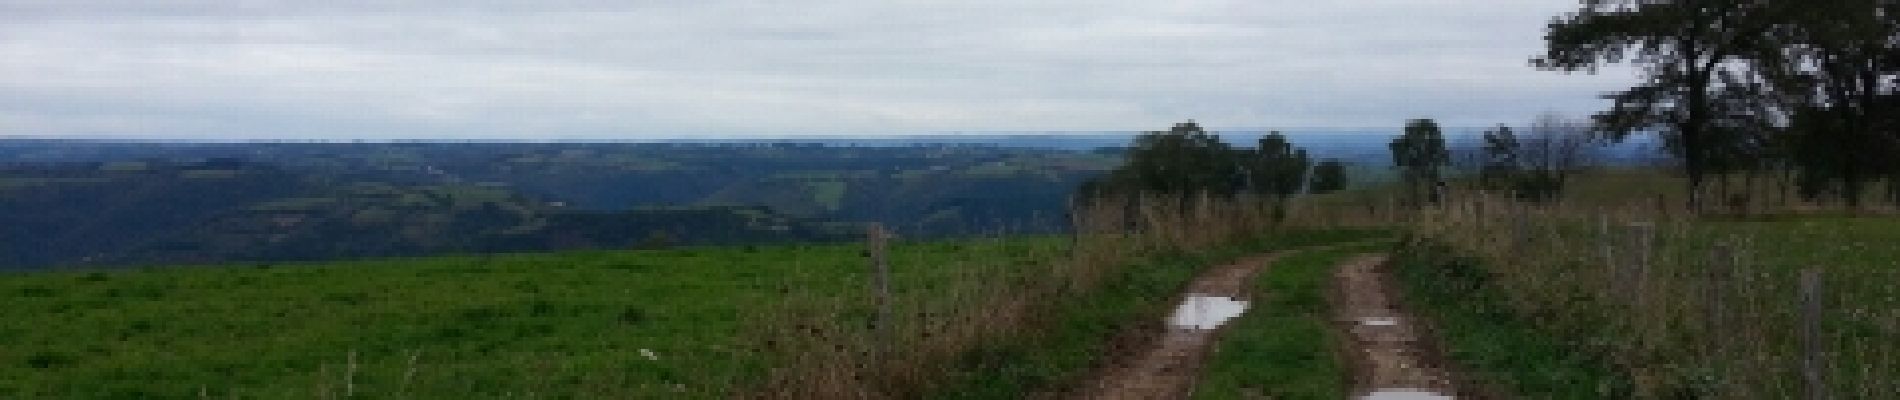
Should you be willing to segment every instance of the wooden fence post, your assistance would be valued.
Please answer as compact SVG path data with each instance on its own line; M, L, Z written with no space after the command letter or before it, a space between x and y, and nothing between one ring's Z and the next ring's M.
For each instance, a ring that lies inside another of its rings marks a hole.
M1655 255L1656 237L1658 228L1655 222L1640 224L1638 228L1640 244L1638 250L1638 259L1635 282L1636 286L1636 298L1639 304L1646 304L1648 287L1647 283L1649 282Z
M1708 312L1706 330L1703 340L1708 344L1705 355L1707 365L1717 381L1716 388L1730 388L1722 383L1738 381L1731 376L1731 360L1727 359L1729 352L1732 333L1728 331L1731 325L1729 321L1728 298L1738 276L1737 271L1738 258L1731 242L1726 239L1716 243L1710 254L1711 261L1707 267L1706 298Z
M1800 277L1801 324L1802 360L1802 370L1806 391L1805 400L1824 400L1828 398L1828 391L1823 381L1824 363L1820 322L1822 310L1822 295L1821 273L1818 269L1811 268L1802 270Z
M890 281L890 272L887 256L887 247L888 235L881 223L872 223L867 229L867 253L869 257L872 271L872 286L877 313L873 318L872 326L878 343L876 351L880 363L888 346L888 340L893 326Z
M1511 254L1513 260L1521 260L1528 253L1529 237L1529 207L1526 203L1517 202L1514 209L1513 241L1511 245Z
M1613 281L1617 277L1615 273L1617 265L1614 249L1615 243L1614 233L1610 228L1609 218L1606 212L1599 208L1598 213L1598 238L1603 265L1605 270L1609 272L1606 276Z
M1476 229L1473 231L1481 234L1484 232L1486 216L1484 213L1485 209L1484 205L1488 200L1488 196L1480 195L1472 197L1470 219Z
M1398 224L1398 197L1388 197L1385 200L1385 221L1388 224Z
M1080 235L1082 228L1080 222L1080 211L1077 206L1077 202L1072 196L1067 203L1067 210L1064 215L1068 227L1069 241L1066 254L1067 258L1072 259L1075 257Z
M1645 287L1650 267L1654 230L1654 225L1650 222L1633 222L1626 226L1629 251L1618 269L1617 279L1621 289L1619 294L1633 305L1642 304Z
M1708 332L1712 338L1721 337L1726 334L1725 330L1728 326L1727 301L1728 290L1735 278L1736 259L1735 252L1730 243L1725 240L1716 244L1711 250L1711 262L1707 271L1706 299L1708 308ZM1716 343L1719 348L1720 341Z

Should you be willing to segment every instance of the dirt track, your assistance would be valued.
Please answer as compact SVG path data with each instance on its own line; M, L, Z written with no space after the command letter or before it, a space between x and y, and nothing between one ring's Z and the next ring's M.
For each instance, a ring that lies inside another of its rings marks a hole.
M1081 389L1077 399L1181 399L1189 394L1210 347L1214 344L1220 329L1171 326L1139 347L1118 353L1125 354ZM1196 278L1177 300L1184 300L1193 296L1217 296L1246 301L1248 283L1279 255L1266 254L1247 258L1234 263L1217 267Z
M1382 269L1387 259L1382 255L1361 255L1342 264L1335 270L1333 311L1336 325L1346 334L1350 348L1350 364L1354 373L1352 396L1357 399L1449 399L1455 391L1452 377L1444 366L1440 355L1417 322L1398 306L1396 288Z

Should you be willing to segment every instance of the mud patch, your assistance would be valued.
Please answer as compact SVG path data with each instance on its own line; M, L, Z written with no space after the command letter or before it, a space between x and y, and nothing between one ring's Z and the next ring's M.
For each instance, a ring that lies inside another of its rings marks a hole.
M1386 259L1384 255L1361 255L1340 265L1335 271L1333 282L1333 309L1336 324L1348 340L1350 360L1354 373L1353 398L1372 400L1433 400L1454 398L1450 393L1456 393L1452 379L1439 354L1423 331L1397 304L1396 290L1383 269Z
M1119 354L1076 392L1074 398L1085 399L1178 399L1187 397L1222 324L1246 311L1248 303L1245 289L1257 273L1277 258L1277 253L1252 257L1211 269L1195 279L1184 293L1180 307L1163 322L1169 327L1138 347Z

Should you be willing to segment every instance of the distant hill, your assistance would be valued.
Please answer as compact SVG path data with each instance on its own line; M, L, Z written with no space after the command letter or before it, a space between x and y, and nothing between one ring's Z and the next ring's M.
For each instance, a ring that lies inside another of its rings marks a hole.
M1067 196L1078 184L1120 163L1118 156L1086 152L965 146L843 147L797 144L353 143L349 144L209 143L142 146L109 142L0 141L0 192L0 237L7 238L0 267L14 268L77 264L102 265L332 259L381 256L685 244L725 244L836 240L857 236L864 222L881 222L906 235L922 237L1002 232L1053 232L1064 229Z
M55 265L110 265L252 261L316 260L452 253L526 251L590 248L631 248L694 244L772 243L800 241L833 241L852 237L853 227L779 214L764 206L680 207L611 211L574 210L555 206L501 188L462 184L410 185L348 180L241 161L197 163L121 162L0 169L0 260L0 269L34 268Z
M839 239L855 233L860 223L879 222L910 236L935 237L1007 232L1034 233L1063 231L1068 194L1084 182L1118 166L1134 132L940 135L860 138L736 139L677 140L660 143L468 142L235 143L9 139L0 141L0 268L70 264L121 264L341 258L396 255L633 246L653 240L687 244L720 244ZM1375 184L1391 178L1386 146L1393 133L1376 130L1293 130L1287 136L1316 157L1346 160L1357 185ZM1654 144L1641 138L1605 151L1612 163L1654 163ZM1475 149L1478 129L1451 129L1447 133L1452 148ZM1264 131L1219 132L1228 143L1250 147Z

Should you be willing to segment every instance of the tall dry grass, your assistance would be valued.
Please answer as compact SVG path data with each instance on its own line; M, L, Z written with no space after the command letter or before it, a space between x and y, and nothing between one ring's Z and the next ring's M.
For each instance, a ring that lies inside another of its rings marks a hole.
M754 332L759 354L773 366L760 374L762 383L735 393L743 397L781 399L856 399L915 398L937 392L967 373L960 362L990 345L1045 333L1061 311L1055 299L1072 298L1106 290L1105 281L1144 256L1171 251L1199 252L1268 230L1276 221L1267 202L1249 198L1221 200L1209 197L1146 196L1136 199L1104 200L1077 209L1072 217L1074 234L1065 245L1047 246L1041 263L1009 265L919 265L907 262L904 253L891 254L893 269L943 269L951 272L929 282L934 288L894 291L891 301L895 317L883 331L873 325L871 289L856 293L817 293L788 290L781 307L763 312Z
M1632 375L1637 395L1647 398L1779 399L1802 398L1805 391L1801 301L1798 276L1804 268L1822 273L1819 369L1825 389L1834 398L1900 398L1900 270L1888 259L1853 260L1856 256L1887 257L1900 252L1824 249L1797 239L1799 232L1735 229L1738 222L1698 216L1663 200L1630 199L1618 206L1607 202L1530 205L1479 192L1455 193L1452 201L1412 213L1405 222L1417 236L1445 243L1479 258L1509 295L1517 312L1539 319L1547 329L1594 339L1577 345L1610 358ZM1775 209L1753 209L1749 214L1828 213L1826 206L1786 203ZM1873 246L1900 246L1890 241Z

